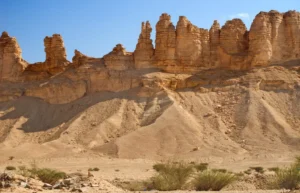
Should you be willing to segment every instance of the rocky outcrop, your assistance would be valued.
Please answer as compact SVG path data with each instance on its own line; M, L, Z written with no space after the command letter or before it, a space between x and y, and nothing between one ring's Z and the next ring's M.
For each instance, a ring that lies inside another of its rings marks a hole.
M76 50L71 64L66 58L66 52L62 38L59 34L55 34L51 37L46 37L44 41L46 56L45 62L39 62L28 66L23 74L26 63L21 57L21 50L14 38L9 37L7 33L3 33L0 39L0 79L5 80L15 80L26 81L43 80L64 71L71 66L74 69L79 68L84 71L92 66L96 66L105 72L108 70L116 71L137 70L143 68L155 68L164 72L193 74L205 70L220 68L232 70L248 70L255 67L285 62L291 60L300 59L300 13L295 11L290 11L282 13L272 10L269 12L260 12L255 18L249 31L241 19L233 19L228 21L221 27L217 21L214 22L210 30L199 28L191 23L186 17L180 16L178 21L176 27L172 24L170 15L163 13L160 17L156 25L156 30L155 49L153 46L151 38L152 29L149 22L142 22L141 31L134 53L126 51L124 47L120 44L116 45L111 52L107 54L102 58L97 58L89 57Z
M86 83L83 81L70 82L66 81L63 82L59 81L60 82L52 82L41 85L39 87L35 87L27 89L23 95L28 96L40 98L45 100L46 102L54 104L59 104L68 103L82 97L86 92Z
M260 66L266 66L272 63L284 62L288 60L300 58L300 17L300 13L295 11L291 11L284 13L280 13L277 11L272 10L269 12L260 12L255 18L251 26L249 34L249 55L251 58L251 67Z
M207 30L199 28L195 26L184 16L180 16L176 28L176 56L178 71L193 71L197 68L204 66L209 65L209 34Z
M16 81L18 78L22 73L26 67L27 66L27 62L22 59L21 53L22 53L21 49L18 44L16 38L12 37L9 36L7 32L3 32L0 38L0 81L2 80Z
M69 63L66 58L66 51L64 45L63 39L62 39L61 35L57 34L55 34L51 37L48 37L48 36L44 39L44 43L46 55L46 59L45 63L48 68L51 69L59 68L63 68L69 64Z
M234 19L226 22L224 26L221 28L220 33L220 45L219 54L220 66L218 67L234 70L242 70L247 69L249 65L247 64L248 58L247 54L248 52L248 33L245 24L239 19Z
M72 59L72 64L76 67L78 67L86 63L89 57L88 57L77 50L75 48L74 54L75 54L73 58Z
M32 65L29 65L27 70L29 71L38 72L47 72L51 74L52 75L56 74L65 70L66 68L70 63L66 58L66 52L63 40L60 34L55 34L51 37L45 37L44 42L46 57L46 58L45 62L39 62Z
M134 65L133 54L126 51L122 44L117 44L110 53L104 56L104 61L107 68L113 70L126 70L132 68L133 68Z
M234 19L226 22L224 26L221 29L220 38L220 42L221 48L223 48L225 52L231 55L237 54L241 54L246 52L248 48L247 34L247 30L245 25L242 20L238 19Z
M165 13L160 16L159 22L156 25L156 37L155 44L154 65L168 72L172 72L176 71L176 66L177 62L175 57L176 39L176 31L175 27L172 23L171 20L171 16Z
M287 56L288 59L295 58L299 58L300 56L300 13L295 11L291 11L284 13L283 16L285 23L286 28L285 29L286 45L290 50L289 54Z
M212 68L221 66L220 65L219 56L218 51L220 47L220 32L221 30L220 25L217 20L215 20L212 26L209 31L209 35L210 49L210 67Z
M153 67L152 63L154 52L154 48L152 42L151 35L152 29L150 24L148 20L145 24L143 21L141 29L141 33L138 40L138 43L134 52L134 60L135 68L139 69L140 68L146 68Z

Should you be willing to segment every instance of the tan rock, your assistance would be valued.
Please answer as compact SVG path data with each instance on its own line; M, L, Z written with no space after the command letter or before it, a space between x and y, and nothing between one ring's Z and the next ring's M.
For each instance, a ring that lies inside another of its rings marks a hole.
M251 26L249 34L249 54L253 57L251 66L264 66L268 65L271 59L272 55L272 46L271 39L272 27L271 22L270 22L268 13L264 12L260 12L255 18Z
M133 54L129 52L127 52L123 46L124 45L118 44L113 48L113 51L103 57L104 59L105 64L108 69L115 70L126 70L132 68L133 68L134 61L133 60Z
M148 20L145 24L143 21L141 29L141 33L139 37L138 43L134 52L134 58L135 68L139 69L140 68L146 68L153 67L153 63L152 62L154 54L154 50L152 42L151 35L152 29L150 24Z
M86 84L84 81L70 82L66 80L64 81L51 82L44 84L43 84L38 87L28 88L23 95L28 96L40 98L51 104L59 104L68 103L77 99L81 98L86 92Z
M285 29L286 45L289 49L289 51L287 57L289 59L296 58L300 58L300 17L300 13L295 11L289 11L285 13L284 12L283 16L286 28Z
M156 31L155 50L154 58L155 58L154 64L158 67L168 72L173 72L176 67L175 53L176 43L176 33L175 26L172 24L171 20L171 16L165 13L163 13L160 17L159 21L156 25Z
M66 52L63 40L60 34L55 34L51 37L45 37L44 42L45 50L46 54L46 58L45 62L39 62L28 66L28 71L38 72L42 72L45 71L53 75L58 73L64 71L66 68L70 63L66 58Z
M49 69L54 68L64 67L68 65L69 63L66 58L66 51L65 49L63 40L60 34L55 34L51 37L48 37L48 36L44 39L44 43L46 55L46 60L45 62L47 66Z
M217 20L215 20L212 26L209 31L210 45L210 66L213 67L219 67L220 63L219 65L220 60L219 62L218 50L220 46L220 25Z
M259 66L264 66L269 65L273 63L277 63L300 58L299 51L300 53L300 40L299 36L300 30L300 13L295 11L289 11L285 13L280 13L277 11L272 10L269 12L260 12L255 18L251 26L249 37L249 55L252 59L251 65L252 67Z
M7 32L3 32L0 38L0 81L2 80L16 81L18 78L22 73L25 69L27 65L28 65L26 61L22 59L21 53L22 53L21 49L18 44L16 38L12 37L9 36Z
M201 65L203 65L202 54L201 29L200 29L192 24L186 17L182 16L180 16L176 28L176 57L178 69L178 71L184 71L191 68L196 68Z
M72 62L75 67L78 67L84 64L88 61L88 57L77 50L75 48L74 54L75 54L73 58L72 57Z
M240 54L246 52L248 48L248 43L246 34L247 30L245 25L242 20L238 19L234 19L226 22L224 26L221 28L220 39L220 43L221 47L226 53L231 54Z

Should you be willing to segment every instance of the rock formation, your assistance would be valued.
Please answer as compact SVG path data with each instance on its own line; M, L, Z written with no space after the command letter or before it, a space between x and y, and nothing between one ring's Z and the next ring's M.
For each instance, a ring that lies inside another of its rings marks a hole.
M75 67L78 67L86 63L88 59L88 57L77 50L75 48L74 54L75 54L73 58L72 57L72 62Z
M220 45L220 25L217 20L215 20L212 26L209 31L210 53L210 67L214 68L219 66L219 56L218 52Z
M248 33L245 24L239 19L234 19L226 22L224 26L221 28L220 33L220 47L219 51L220 67L235 70L239 70L248 68L247 64L246 64L248 57L247 58L248 46Z
M166 71L170 72L174 72L174 69L176 72L176 63L177 63L175 58L176 38L176 31L175 27L172 23L171 20L171 16L165 13L160 16L159 22L156 25L155 55L154 58L155 58L154 65Z
M55 34L51 37L45 37L44 42L46 56L46 60L42 63L40 62L33 65L29 65L29 66L28 70L38 72L45 71L53 75L57 73L65 70L66 68L70 63L66 58L66 52L63 40L60 34Z
M70 66L77 68L85 64L86 67L95 65L105 71L110 70L116 71L135 70L143 68L155 68L164 72L193 74L205 70L220 68L232 70L247 70L259 66L266 66L291 60L300 59L300 13L295 11L290 11L282 13L272 10L269 12L260 12L255 18L249 31L241 19L233 19L228 21L221 27L219 23L215 21L209 30L199 28L191 23L186 17L180 16L178 21L176 27L172 24L170 15L163 13L160 17L156 25L156 30L155 49L153 46L151 38L152 29L149 22L142 22L141 31L134 53L126 51L120 43L109 53L102 58L93 58L85 55L76 50L71 64L66 58L66 53L62 37L58 34L55 34L51 37L46 37L44 41L46 56L45 62L39 62L28 66L23 74L26 63L21 57L21 50L18 45L15 38L9 37L7 33L3 33L0 39L0 79L5 80L16 80L29 81L45 79L60 72L64 72Z
M66 51L64 45L63 39L62 39L61 35L57 34L55 34L51 37L48 37L48 36L44 39L44 43L46 55L46 59L45 63L48 68L51 69L57 68L64 67L69 63L66 58Z
M117 70L126 70L133 67L133 54L129 52L127 52L125 48L121 44L117 44L110 53L104 56L105 65L106 65L108 69Z
M3 32L0 38L0 81L3 80L8 80L13 81L17 79L22 73L26 67L27 66L27 62L22 59L21 52L22 52L17 42L16 38L12 37L9 36L7 32Z
M178 69L180 71L185 71L185 69L189 68L193 69L195 67L208 65L204 62L205 60L209 62L209 55L209 51L208 32L195 26L184 16L180 16L176 28L176 57Z
M259 66L266 66L272 63L276 63L294 59L300 58L300 35L300 13L295 11L289 11L285 13L280 13L276 11L272 10L269 12L260 12L255 18L251 26L249 34L249 54L251 58L252 56L251 65L252 67Z
M135 68L139 69L140 68L146 68L153 67L152 63L154 52L151 36L152 29L150 24L148 20L145 24L144 21L142 24L141 31L136 48L134 52L134 60Z

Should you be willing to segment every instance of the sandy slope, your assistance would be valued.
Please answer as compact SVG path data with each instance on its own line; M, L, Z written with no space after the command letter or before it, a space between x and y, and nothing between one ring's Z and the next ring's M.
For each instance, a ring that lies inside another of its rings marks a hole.
M249 73L239 75L239 80L243 80L243 84L236 85L232 83L228 86L218 86L218 82L222 82L222 74L206 76L211 79L212 84L211 88L187 87L173 91L162 85L162 90L152 97L141 97L138 89L115 93L109 92L101 92L88 95L71 103L56 105L47 103L38 98L22 97L13 101L0 103L0 161L6 160L10 155L21 159L67 157L95 156L136 159L137 158L157 160L165 159L169 160L182 159L221 163L243 162L243 160L277 161L288 160L300 152L300 91L298 85L290 89L289 85L299 83L299 75L281 67L271 67L271 68L255 70ZM237 81L233 78L225 81L232 82ZM163 78L159 73L154 75ZM197 80L197 75L192 77ZM205 77L204 73L201 77ZM284 81L283 85L280 81Z

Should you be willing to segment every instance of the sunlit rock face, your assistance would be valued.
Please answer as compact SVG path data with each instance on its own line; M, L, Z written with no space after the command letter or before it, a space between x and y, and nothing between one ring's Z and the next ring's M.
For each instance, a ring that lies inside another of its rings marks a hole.
M4 80L10 81L14 81L18 79L18 78L22 73L26 67L27 66L27 62L23 60L21 54L22 52L20 47L15 37L10 37L8 33L7 32L3 32L0 38L0 81L6 81Z
M141 28L141 31L136 48L134 52L134 65L136 69L145 68L149 68L153 67L153 63L154 49L152 42L151 36L152 28L148 20L145 24L143 21Z

